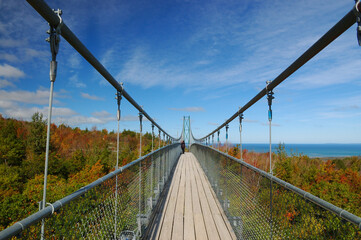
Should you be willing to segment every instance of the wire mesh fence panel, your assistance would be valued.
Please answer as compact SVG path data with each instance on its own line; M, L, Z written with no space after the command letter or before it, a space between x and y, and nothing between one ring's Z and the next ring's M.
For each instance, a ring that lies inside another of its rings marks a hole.
M324 204L321 199L319 202L314 196L286 183L279 179L219 151L203 145L197 144L191 145L191 152L195 155L207 176L216 195L238 239L361 239L361 231L356 223L341 217L329 209L335 207L328 203ZM356 222L361 220L358 216L353 216ZM310 196L317 200L311 201Z
M57 208L49 217L35 220L29 224L25 228L21 233L14 231L14 234L6 235L17 239L41 239L41 226L43 220L45 225L44 239L132 239L139 238L148 225L153 209L159 198L160 190L159 192L160 179L165 180L166 168L159 169L167 164L172 167L177 163L181 150L179 144L174 144L156 151L146 156L125 168L114 172L66 197L52 204L51 206L61 203L61 207ZM30 217L19 222L29 222ZM0 238L5 235L0 231ZM82 190L83 194L76 194ZM168 158L164 157L166 154Z

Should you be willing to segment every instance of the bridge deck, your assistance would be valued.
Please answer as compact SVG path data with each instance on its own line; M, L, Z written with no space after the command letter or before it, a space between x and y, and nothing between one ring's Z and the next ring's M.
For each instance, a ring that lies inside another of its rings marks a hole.
M208 180L195 157L192 153L186 153L181 156L175 171L166 201L160 223L156 235L156 239L185 239L189 240L196 239L237 239L212 189Z

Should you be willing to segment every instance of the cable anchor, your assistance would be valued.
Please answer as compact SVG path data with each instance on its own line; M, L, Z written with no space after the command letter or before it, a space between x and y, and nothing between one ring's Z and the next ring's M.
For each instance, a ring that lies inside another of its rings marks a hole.
M239 130L241 133L242 129L242 121L244 118L244 117L243 113L240 113L239 116L239 120L240 126Z
M139 116L140 126L140 133L142 133L142 122L143 116L142 112L139 112Z
M267 97L269 109L268 112L268 117L269 121L272 121L272 110L271 105L272 107L272 100L274 99L274 95L273 97L274 93L273 90L269 90L267 89L269 85L272 82L270 81L265 82L267 83L266 89L267 91Z
M120 107L122 96L123 88L123 84L121 81L120 86L121 86L121 90L119 91L117 91L115 99L117 100L118 109L117 110L117 120L120 121L121 115Z
M57 64L56 57L59 50L60 37L61 33L61 28L63 24L62 17L61 19L62 11L61 9L55 10L53 8L54 13L56 13L59 18L59 24L56 26L49 24L49 29L47 32L50 36L45 40L50 43L50 48L52 56L52 60L50 64L50 80L51 82L55 82L56 77L57 73Z

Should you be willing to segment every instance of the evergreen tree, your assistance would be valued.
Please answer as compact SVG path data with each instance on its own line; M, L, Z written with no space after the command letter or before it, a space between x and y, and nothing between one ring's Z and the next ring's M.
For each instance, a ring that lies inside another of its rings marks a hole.
M43 114L38 112L37 112L33 114L32 119L30 131L30 134L28 138L28 145L30 149L34 154L39 155L45 152L46 146L46 124L44 119L43 121Z
M7 121L0 120L0 159L1 163L5 163L6 165L13 166L19 166L25 157L25 146L23 140L17 137L17 129L15 125L14 126L15 121L11 119Z

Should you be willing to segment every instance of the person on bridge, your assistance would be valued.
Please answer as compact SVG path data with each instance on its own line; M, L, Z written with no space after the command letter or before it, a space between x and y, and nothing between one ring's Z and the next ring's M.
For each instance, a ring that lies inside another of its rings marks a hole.
M184 139L181 143L181 146L183 154L184 154L185 150L185 144Z

